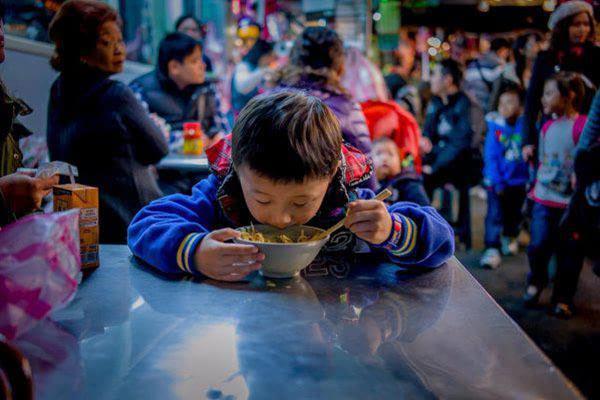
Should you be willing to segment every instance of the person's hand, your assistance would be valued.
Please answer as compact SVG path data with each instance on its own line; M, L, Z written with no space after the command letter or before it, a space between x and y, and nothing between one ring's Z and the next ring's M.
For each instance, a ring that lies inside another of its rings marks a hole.
M384 203L378 200L357 200L349 204L345 226L358 237L370 243L377 245L383 243L389 237L392 227L392 219Z
M11 210L18 216L26 214L41 208L42 199L49 194L53 186L59 184L59 176L57 175L45 178L36 178L23 174L15 173L0 178L0 189Z
M159 116L158 114L154 113L150 113L149 116L152 121L159 127L164 136L167 141L169 141L171 128L170 126L165 119Z
M572 189L575 190L576 190L577 184L577 178L575 173L572 173L571 176L570 180Z
M432 173L432 167L429 165L423 165L422 168L422 173L426 175L431 175Z
M428 154L432 151L433 147L433 145L430 139L424 136L420 138L420 140L419 145L420 149L423 154Z
M522 155L524 160L528 161L534 157L535 147L534 145L527 145L523 147L522 151Z
M264 254L260 253L257 247L250 245L226 243L230 239L240 237L241 233L231 228L227 228L214 231L205 236L198 247L194 256L196 269L207 277L222 281L239 281L246 277L248 274L261 268L261 263L265 258Z

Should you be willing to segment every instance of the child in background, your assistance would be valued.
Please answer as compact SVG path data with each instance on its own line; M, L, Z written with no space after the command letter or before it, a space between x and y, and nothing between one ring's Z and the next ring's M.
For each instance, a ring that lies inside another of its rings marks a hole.
M536 305L542 291L548 282L548 264L552 255L556 250L557 260L557 269L562 270L574 267L573 263L582 263L584 258L569 253L562 240L559 225L573 193L572 177L574 173L574 158L576 146L586 121L586 117L578 114L584 97L584 82L577 73L561 72L546 81L542 99L544 114L553 115L553 119L547 122L542 128L539 143L539 166L536 177L536 183L530 195L534 202L531 226L531 240L528 250L528 254L531 271L527 281L528 285L523 298L528 306ZM573 305L557 300L555 289L552 300L552 313L561 317L570 317Z
M527 165L521 156L523 143L522 90L515 84L505 86L499 98L498 111L496 118L487 121L487 131L484 149L484 182L487 189L487 213L485 221L485 250L480 261L481 266L496 269L501 265L501 253L509 253L516 254L518 250L517 238L522 220L521 209L526 196L526 186L529 177ZM507 249L502 252L504 238L508 239Z
M357 187L371 176L371 167L366 157L356 150L343 145L339 122L329 108L318 98L304 93L283 91L254 97L241 112L231 135L207 151L213 174L195 186L191 196L177 194L153 202L140 211L129 227L128 244L134 255L164 272L193 274L223 281L238 281L259 268L264 257L255 246L229 243L230 239L241 236L234 228L260 223L282 228L304 224L323 228L331 226L347 213L345 237L353 240L340 240L343 231L331 238L330 244L343 253L351 254L359 249L386 256L397 265L435 268L452 256L454 249L452 229L433 208L409 203L398 203L387 208L382 201L373 200L375 194L370 190ZM356 236L369 246L354 242Z
M373 142L373 160L376 176L380 186L379 191L389 187L392 191L392 195L387 199L391 204L401 201L406 201L415 203L422 206L428 206L430 203L424 188L421 177L417 173L411 160L413 156L409 154L402 159L397 145L390 137L383 136Z

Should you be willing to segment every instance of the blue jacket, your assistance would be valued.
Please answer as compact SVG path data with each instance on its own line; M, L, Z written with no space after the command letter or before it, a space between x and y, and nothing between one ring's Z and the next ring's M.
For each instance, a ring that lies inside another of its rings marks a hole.
M484 149L484 181L486 185L491 187L495 190L499 191L508 186L515 186L524 185L528 182L529 178L528 166L522 157L522 148L524 144L524 128L525 120L522 116L517 120L516 124L512 126L507 123L502 117L494 119L488 119L487 124L488 125Z
M216 196L219 184L216 176L212 175L196 185L190 196L178 194L154 201L139 212L131 223L128 232L128 244L134 255L162 271L170 273L195 272L193 258L196 249L206 234L214 230L226 227L234 227L219 208ZM432 207L421 207L413 203L395 203L388 209L393 216L395 229L383 246L370 246L374 252L385 251L391 260L398 265L435 268L445 262L454 252L453 232L447 223ZM356 189L358 198L369 199L374 197L374 193L367 189Z
M221 157L229 152L221 141L221 147L215 145L219 158L210 164L214 172L194 187L191 195L176 194L154 201L139 212L131 223L128 232L128 244L134 255L162 271L170 273L196 273L193 260L196 249L206 234L214 230L227 227L234 228L249 225L252 219L243 199L239 179L230 165L229 157ZM397 265L434 268L444 263L454 252L454 234L447 222L431 207L422 207L413 203L401 202L389 206L393 221L393 228L388 239L378 246L357 243L355 236L343 229L335 233L322 252L340 255L366 251L386 256ZM365 165L366 175L356 170L365 164L353 150L344 149L340 169L332 181L319 212L307 225L327 228L343 217L346 203L355 199L369 199L374 197L373 191L356 187L370 175L370 165Z

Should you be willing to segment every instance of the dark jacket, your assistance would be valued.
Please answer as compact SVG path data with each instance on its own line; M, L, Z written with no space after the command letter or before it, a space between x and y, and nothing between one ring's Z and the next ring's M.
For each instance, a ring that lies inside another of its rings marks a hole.
M47 136L50 159L65 161L79 167L79 183L98 187L100 195L100 238L102 243L124 243L126 239L126 228L136 212L146 204L162 195L151 167L168 153L168 145L163 134L151 119L133 93L126 85L108 78L106 74L80 66L75 71L63 72L54 83L51 89L48 117L48 127Z
M580 54L576 53L562 54L557 55L555 52L547 51L540 52L534 64L526 99L525 108L525 115L526 119L525 130L525 136L526 144L538 145L539 131L537 123L539 115L542 110L541 101L545 81L558 71L569 71L581 73L591 81L597 88L600 83L600 47L590 44L586 44L581 50ZM585 115L587 110L582 110Z
M17 117L27 115L32 112L31 108L21 100L13 98L8 92L2 81L0 81L0 177L14 173L18 168L22 166L23 155L19 147L19 140L31 134L25 127L16 121ZM0 191L0 227L14 221L16 217L6 202Z
M227 121L221 114L219 110L219 102L213 86L209 84L191 85L182 90L178 88L174 82L156 70L140 77L131 82L130 86L132 90L140 95L142 100L147 104L150 113L155 113L164 119L174 129L181 130L184 122L200 121L204 132L207 136L212 137L219 133L228 133L229 129Z
M372 150L372 143L364 114L359 104L353 100L350 96L326 85L304 80L293 86L282 84L277 90L282 90L288 88L292 88L304 91L322 100L333 112L339 120L344 141L359 150L364 154L370 157ZM378 186L376 180L373 175L365 186L374 189Z
M471 149L473 134L471 123L471 101L462 91L448 97L448 103L444 104L441 98L433 97L429 104L422 134L430 139L433 145L432 151L427 157L426 162L432 167L432 175L443 169L456 168L456 174L466 173L457 168L456 162L468 159Z

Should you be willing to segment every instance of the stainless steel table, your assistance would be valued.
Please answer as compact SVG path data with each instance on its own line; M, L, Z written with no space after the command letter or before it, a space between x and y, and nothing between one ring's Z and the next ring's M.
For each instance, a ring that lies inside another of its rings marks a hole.
M208 175L209 171L209 166L208 161L205 155L197 156L192 156L175 153L170 153L165 157L156 166L159 171L164 170L173 170L181 172L190 172Z
M360 399L443 398L454 399L573 399L582 398L574 387L491 298L455 258L434 272L418 275L402 274L395 265L357 266L343 280L331 276L271 282L255 274L249 282L230 284L161 275L135 261L125 246L104 246L101 250L101 267L84 280L73 302L28 333L16 343L32 363L38 399Z

